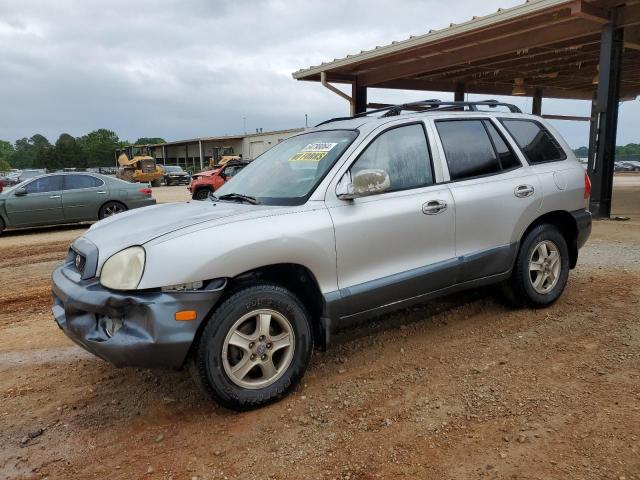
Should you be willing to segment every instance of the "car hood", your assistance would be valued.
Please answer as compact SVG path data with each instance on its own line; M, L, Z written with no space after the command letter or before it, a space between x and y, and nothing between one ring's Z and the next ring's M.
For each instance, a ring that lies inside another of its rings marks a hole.
M142 245L158 237L189 227L210 222L214 224L226 223L246 218L268 215L284 207L225 202L193 201L194 202L161 204L132 210L103 220L95 223L83 236L99 248L101 262L113 254L125 248L135 245Z

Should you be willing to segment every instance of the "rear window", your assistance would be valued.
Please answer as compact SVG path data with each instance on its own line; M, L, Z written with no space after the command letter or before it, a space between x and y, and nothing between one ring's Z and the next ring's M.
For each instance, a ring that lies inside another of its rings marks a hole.
M64 190L68 190L83 189L97 187L102 186L104 182L95 177L87 175L66 175L64 178Z
M547 130L539 123L531 120L509 119L501 119L502 123L512 136L520 148L530 164L550 162L563 160L567 158L565 153L551 133Z
M500 164L482 120L451 120L449 121L437 121L436 125L443 146L451 180L460 180L501 172Z

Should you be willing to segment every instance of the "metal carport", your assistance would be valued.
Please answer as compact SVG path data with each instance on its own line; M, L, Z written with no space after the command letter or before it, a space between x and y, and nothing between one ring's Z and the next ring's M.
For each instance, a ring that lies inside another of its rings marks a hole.
M462 100L465 93L496 95L527 95L533 97L532 113L541 115L543 97L592 100L591 117L547 116L556 119L591 121L588 168L592 183L591 209L595 217L610 217L615 147L619 101L640 96L640 0L531 0L524 4L439 30L314 66L293 73L294 79L320 82L349 101L352 115L376 106L367 102L367 88L379 88L453 92L456 100ZM336 89L331 83L351 84L351 96Z

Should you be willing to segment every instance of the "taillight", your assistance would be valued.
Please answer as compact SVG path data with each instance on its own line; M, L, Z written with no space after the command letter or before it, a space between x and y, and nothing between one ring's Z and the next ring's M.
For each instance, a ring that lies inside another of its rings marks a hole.
M585 172L584 177L584 199L588 199L590 197L592 185L589 177L587 173L588 172Z
M143 195L150 196L152 195L152 190L149 188L141 188L143 189L139 189L139 192L143 194Z

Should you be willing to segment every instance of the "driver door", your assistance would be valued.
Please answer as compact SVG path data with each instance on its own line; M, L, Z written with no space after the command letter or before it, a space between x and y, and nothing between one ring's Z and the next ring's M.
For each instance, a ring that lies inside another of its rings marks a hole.
M423 123L419 122L392 127L379 134L359 155L349 168L352 178L359 171L373 169L387 171L391 185L385 192L353 199L327 203L334 223L337 255L338 283L342 300L340 316L345 317L424 294L444 287L455 281L454 204L448 186L436 184L429 148Z
M21 227L53 224L65 222L62 205L63 176L59 175L50 175L34 179L22 188L17 189L6 199L5 205L8 218L12 227Z

